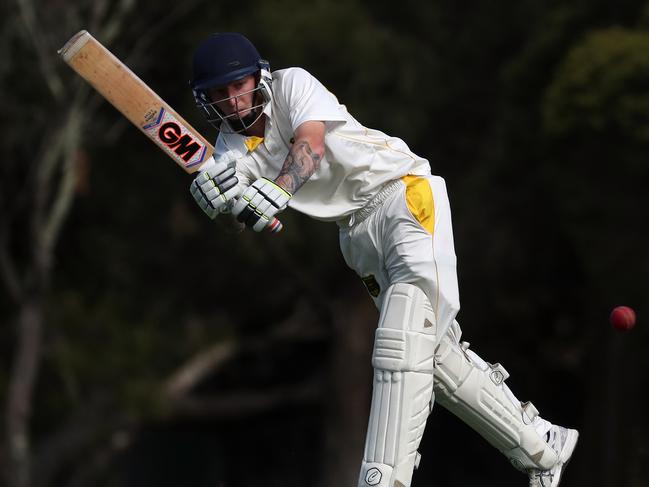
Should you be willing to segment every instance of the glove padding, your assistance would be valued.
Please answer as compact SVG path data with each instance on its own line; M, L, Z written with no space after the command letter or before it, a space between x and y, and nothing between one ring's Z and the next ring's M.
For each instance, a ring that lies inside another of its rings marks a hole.
M273 218L276 213L285 209L292 195L272 181L265 178L259 178L251 186L247 188L232 208L232 212L236 217L238 221L258 232L262 231L275 218Z
M212 158L205 163L201 169L201 171L191 184L190 191L196 202L207 215L209 218L213 219L220 213L228 210L228 205L240 194L241 189L238 183L238 179L235 174L235 162L237 158L236 152L228 151L223 154L216 160Z

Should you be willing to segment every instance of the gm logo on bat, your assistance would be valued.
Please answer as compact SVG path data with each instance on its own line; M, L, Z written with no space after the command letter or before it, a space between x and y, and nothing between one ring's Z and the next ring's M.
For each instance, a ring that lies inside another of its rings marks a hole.
M199 141L194 138L193 134L186 129L175 117L164 108L160 108L158 112L152 111L146 114L145 119L150 122L143 126L143 130L157 143L167 151L174 159L183 161L182 164L186 167L191 167L200 164L204 161L206 151L206 147Z

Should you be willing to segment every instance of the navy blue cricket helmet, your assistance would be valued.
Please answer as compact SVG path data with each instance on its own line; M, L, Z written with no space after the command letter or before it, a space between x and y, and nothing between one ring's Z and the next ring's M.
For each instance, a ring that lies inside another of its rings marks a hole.
M244 36L238 33L220 33L211 36L198 46L193 61L193 72L192 89L203 90L218 86L224 86L231 82L261 70L260 61L263 61L254 45Z
M218 33L212 35L198 46L195 52L193 60L193 77L190 83L198 106L206 116L208 121L218 129L223 130L222 123L226 120L233 132L240 132L246 130L260 117L264 107L271 101L271 77L269 63L262 58L252 42L240 33ZM251 115L242 119L234 115L226 116L220 112L216 105L217 100L211 100L207 92L212 88L225 86L232 82L252 74L257 74L257 84L255 90L259 92L259 103Z

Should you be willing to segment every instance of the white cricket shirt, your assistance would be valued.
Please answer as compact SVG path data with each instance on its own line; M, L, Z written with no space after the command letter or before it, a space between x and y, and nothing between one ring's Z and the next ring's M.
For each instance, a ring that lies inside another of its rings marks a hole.
M417 175L430 175L430 167L427 160L412 153L404 141L375 130L364 127L347 112L346 107L313 76L302 68L290 68L272 72L272 102L267 105L264 112L267 116L264 139L251 153L247 148L244 135L220 133L216 143L216 156L228 150L236 150L247 156L237 161L237 175L246 186L261 177L276 179L289 151L295 131L303 123L309 121L322 121L326 123L325 153L318 169L293 196L289 203L289 207L319 220L334 221L347 216L361 208L388 182L408 174Z

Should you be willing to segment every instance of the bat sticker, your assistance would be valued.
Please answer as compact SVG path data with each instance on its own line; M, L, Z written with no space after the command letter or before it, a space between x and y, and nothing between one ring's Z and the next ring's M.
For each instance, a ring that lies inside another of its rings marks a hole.
M181 158L185 167L191 167L200 164L204 161L207 147L198 140L168 111L162 106L157 114L151 113L147 114L148 123L142 126L143 130L172 156L176 159Z

